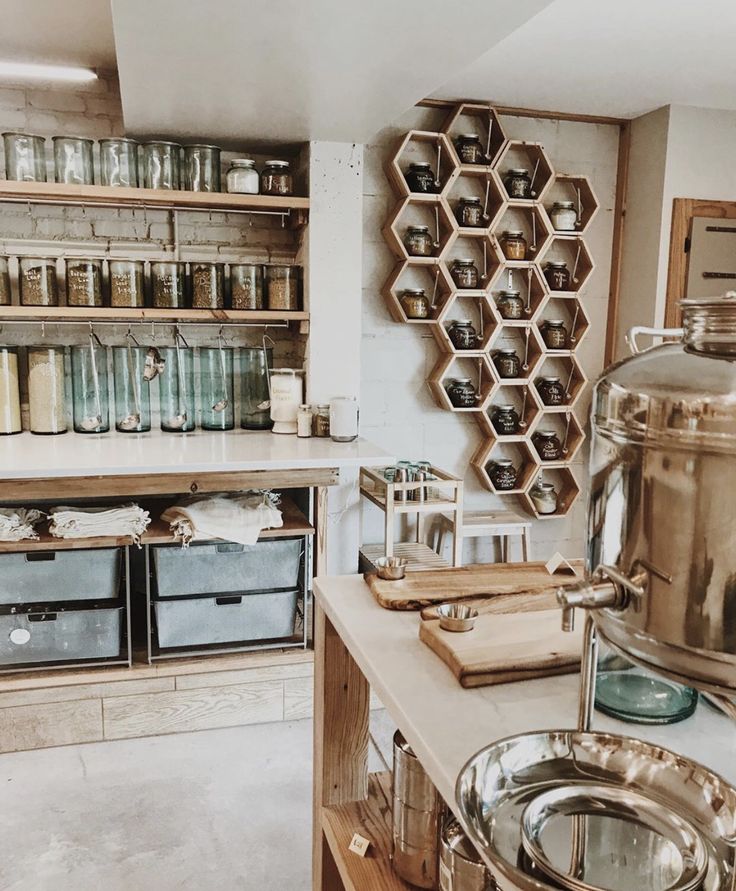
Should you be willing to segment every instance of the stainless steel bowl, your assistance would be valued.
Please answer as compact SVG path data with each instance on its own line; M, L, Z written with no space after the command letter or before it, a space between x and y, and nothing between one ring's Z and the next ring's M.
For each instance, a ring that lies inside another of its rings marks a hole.
M464 632L471 631L475 625L475 621L478 615L478 610L463 604L453 603L443 604L437 608L437 613L439 617L440 627L444 630L452 632Z
M380 579L393 581L404 579L408 562L407 558L393 556L391 557L384 557L378 558L375 562L376 572Z

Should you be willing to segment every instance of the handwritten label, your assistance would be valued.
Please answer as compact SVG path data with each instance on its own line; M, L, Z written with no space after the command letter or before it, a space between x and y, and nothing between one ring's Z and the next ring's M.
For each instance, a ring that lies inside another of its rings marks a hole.
M578 575L574 566L564 557L557 551L545 564L545 568L550 575L555 573L563 566L568 568L574 575Z
M361 857L365 857L367 853L371 843L370 841L359 834L355 833L352 838L351 842L349 846L349 850Z

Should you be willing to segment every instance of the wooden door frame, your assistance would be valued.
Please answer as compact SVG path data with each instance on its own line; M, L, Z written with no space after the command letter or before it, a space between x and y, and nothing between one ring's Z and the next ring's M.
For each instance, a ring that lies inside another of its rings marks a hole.
M670 238L664 327L680 327L682 318L679 303L686 293L689 265L693 218L736 219L736 202L681 198L674 198L673 203Z

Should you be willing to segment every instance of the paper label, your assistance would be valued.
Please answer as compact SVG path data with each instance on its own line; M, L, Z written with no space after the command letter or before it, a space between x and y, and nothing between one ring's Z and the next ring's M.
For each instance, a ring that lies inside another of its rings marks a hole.
M545 567L548 573L551 575L558 571L563 566L571 570L574 575L578 575L574 566L564 557L559 552L555 552L551 558L545 563Z
M370 845L370 841L359 834L355 833L352 838L351 842L348 849L359 856L364 857L368 851Z

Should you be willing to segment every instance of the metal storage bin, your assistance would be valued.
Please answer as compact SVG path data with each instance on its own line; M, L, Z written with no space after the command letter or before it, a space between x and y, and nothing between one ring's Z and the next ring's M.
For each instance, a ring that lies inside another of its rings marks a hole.
M263 540L251 546L227 542L192 544L187 550L177 546L152 546L157 597L172 597L184 595L258 591L274 589L293 589L297 587L303 538Z
M103 659L117 657L121 654L121 636L123 607L76 609L60 611L33 611L0 615L0 665L10 665Z
M229 594L181 599L154 600L159 648L165 648L229 643L290 637L294 632L298 590L276 592Z
M118 595L121 577L121 548L104 549L40 551L0 554L0 604L10 604L88 600L116 599Z

